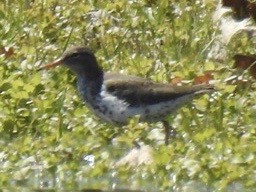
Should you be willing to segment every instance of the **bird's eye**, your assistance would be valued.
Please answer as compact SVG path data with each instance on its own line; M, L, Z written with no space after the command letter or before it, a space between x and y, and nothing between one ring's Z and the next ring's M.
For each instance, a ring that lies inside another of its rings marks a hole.
M79 57L79 53L74 53L70 56L73 58L78 58Z

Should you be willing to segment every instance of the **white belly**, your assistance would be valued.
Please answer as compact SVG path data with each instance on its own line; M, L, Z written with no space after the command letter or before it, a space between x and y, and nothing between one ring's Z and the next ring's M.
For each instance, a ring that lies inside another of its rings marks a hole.
M124 124L128 122L128 120L136 115L139 115L141 121L146 121L150 122L159 121L163 120L166 116L174 111L182 105L193 98L194 94L187 95L174 100L171 100L167 102L163 102L156 104L146 106L142 105L134 107L129 106L124 100L121 100L105 91L103 87L101 95L95 98L93 106L91 104L90 108L101 118L106 121L111 122ZM89 103L86 104L90 105Z

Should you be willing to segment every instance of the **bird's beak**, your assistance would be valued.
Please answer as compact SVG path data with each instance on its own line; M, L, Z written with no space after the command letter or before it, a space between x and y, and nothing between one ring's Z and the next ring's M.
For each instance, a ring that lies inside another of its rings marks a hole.
M51 63L49 63L41 67L36 71L38 71L42 70L47 69L58 66L59 65L63 64L63 60L61 58L59 59L58 59Z

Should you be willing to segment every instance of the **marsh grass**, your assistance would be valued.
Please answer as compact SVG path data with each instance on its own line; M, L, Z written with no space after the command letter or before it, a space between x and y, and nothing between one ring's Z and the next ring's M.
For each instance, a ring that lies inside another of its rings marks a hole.
M6 1L0 3L0 28L1 46L6 49L11 48L15 51L11 55L0 54L0 109L0 129L1 135L0 144L0 185L2 189L13 189L78 190L89 188L114 189L121 188L151 191L184 191L188 190L207 191L248 191L255 188L255 150L255 83L246 73L241 77L249 82L244 86L229 84L224 80L234 74L232 55L238 52L255 52L253 45L256 39L250 39L246 36L234 37L228 46L228 56L223 64L205 58L218 31L212 20L212 13L216 4L212 1L123 1L108 3L96 0L86 1L19 1ZM176 77L181 77L191 83L194 78L212 69L216 85L221 90L211 96L204 96L179 111L169 119L179 135L171 140L170 146L165 146L153 139L147 138L152 129L163 129L159 124L149 124L136 125L136 120L125 128L116 127L99 122L82 103L75 88L75 77L64 68L57 68L50 71L36 72L38 67L56 58L68 47L77 44L85 44L93 49L104 69L148 77L159 82L169 82ZM139 140L153 147L153 163L147 165L114 167L114 163L128 152L133 146L133 140Z

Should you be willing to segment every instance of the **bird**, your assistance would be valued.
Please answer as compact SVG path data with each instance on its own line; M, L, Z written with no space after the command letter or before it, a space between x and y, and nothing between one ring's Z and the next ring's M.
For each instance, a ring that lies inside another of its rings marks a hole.
M128 124L129 120L137 115L140 122L146 122L150 123L155 122L162 122L165 130L165 144L168 145L170 136L173 129L165 119L168 115L174 112L185 104L191 102L195 96L215 91L214 85L209 84L191 85L181 86L164 83L158 83L146 78L114 72L104 72L101 66L99 65L95 55L92 50L85 46L73 46L65 51L59 59L38 68L38 71L55 67L59 65L63 65L69 69L76 75L77 81L77 88L86 106L102 120L106 122L121 126Z

